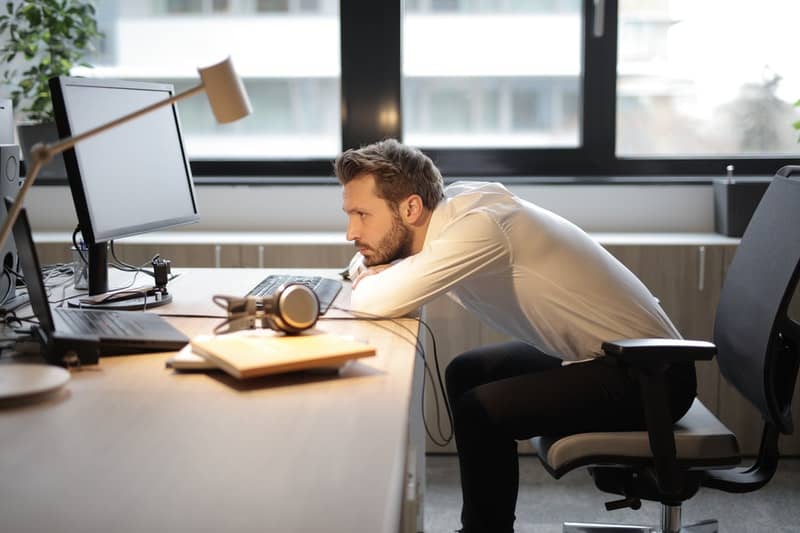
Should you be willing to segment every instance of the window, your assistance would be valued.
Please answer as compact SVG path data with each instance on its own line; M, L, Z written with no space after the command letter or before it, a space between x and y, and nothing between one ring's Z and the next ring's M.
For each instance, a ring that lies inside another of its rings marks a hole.
M677 0L418 0L158 0L147 2L100 1L98 15L106 36L92 69L77 69L74 74L172 82L179 91L197 82L194 67L208 63L230 52L252 98L255 114L229 126L215 124L203 97L184 100L178 105L195 176L224 178L299 177L331 180L331 161L341 150L394 136L431 154L446 176L537 179L610 177L706 179L721 175L732 162L739 174L771 175L780 166L797 162L800 146L793 123L800 120L800 77L791 40L800 12L800 2L769 0L760 3Z
M693 2L622 0L619 13L619 58L617 66L617 126L616 153L622 156L683 156L797 154L797 136L790 125L799 118L793 104L800 96L800 73L797 68L797 54L786 38L794 33L800 10L796 2L772 1L758 3L713 1Z
M230 53L248 91L254 110L253 116L232 124L220 125L215 122L205 99L198 97L182 100L178 105L189 157L194 161L253 160L298 160L333 158L341 149L339 77L340 73L338 3L334 0L159 0L151 4L106 0L98 5L98 17L107 42L117 43L95 61L96 68L80 71L81 75L168 82L181 91L197 84L196 66L208 65Z
M532 147L579 146L579 124L575 116L566 117L560 103L570 94L579 94L582 81L581 51L582 33L582 15L579 2L533 1L420 0L406 6L403 22L403 73L404 91L415 94L404 101L403 115L417 118L407 122L402 136L411 144L439 148L494 147Z

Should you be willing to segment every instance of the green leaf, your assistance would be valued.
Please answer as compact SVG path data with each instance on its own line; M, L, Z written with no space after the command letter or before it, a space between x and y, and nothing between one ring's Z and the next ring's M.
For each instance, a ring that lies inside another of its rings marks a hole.
M0 76L15 102L15 106L30 119L36 120L52 116L52 108L50 104L48 80L52 76L68 74L74 64L86 64L85 59L94 49L95 42L104 36L97 30L96 11L92 1L82 0L26 0L22 1L7 1L5 11L0 16ZM12 68L12 60L14 65L20 69Z
M794 129L800 130L800 120L799 120L795 122L793 124Z

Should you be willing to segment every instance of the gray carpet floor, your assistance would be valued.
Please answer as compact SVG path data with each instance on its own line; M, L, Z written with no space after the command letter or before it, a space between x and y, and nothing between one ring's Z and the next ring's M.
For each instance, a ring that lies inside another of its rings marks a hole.
M585 469L574 471L556 481L548 475L534 456L523 456L520 463L520 489L517 506L516 533L560 533L563 521L609 522L656 525L660 518L660 509L657 503L643 501L641 510L604 511L604 502L615 499L614 495L603 493L597 490ZM691 500L683 505L683 523L689 523L711 518L718 518L721 533L800 533L800 459L782 459L778 473L763 489L747 494L730 494L704 488ZM458 529L461 500L457 459L455 455L428 455L427 460L427 482L424 512L425 533L448 533Z

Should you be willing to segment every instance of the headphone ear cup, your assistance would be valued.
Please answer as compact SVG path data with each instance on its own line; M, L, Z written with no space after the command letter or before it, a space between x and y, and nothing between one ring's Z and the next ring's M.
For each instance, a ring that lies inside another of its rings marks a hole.
M319 301L315 293L305 285L298 283L289 283L276 290L269 304L271 309L264 308L269 318L269 323L275 326L273 328L289 334L296 334L312 327L316 324L319 315L320 307Z

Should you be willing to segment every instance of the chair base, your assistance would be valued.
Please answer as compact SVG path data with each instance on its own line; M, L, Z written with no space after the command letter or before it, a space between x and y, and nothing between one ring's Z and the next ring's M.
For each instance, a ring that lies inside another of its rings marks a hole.
M717 520L705 520L694 524L683 526L676 530L666 530L656 526L632 525L602 524L580 523L563 523L563 533L718 533L718 524Z

